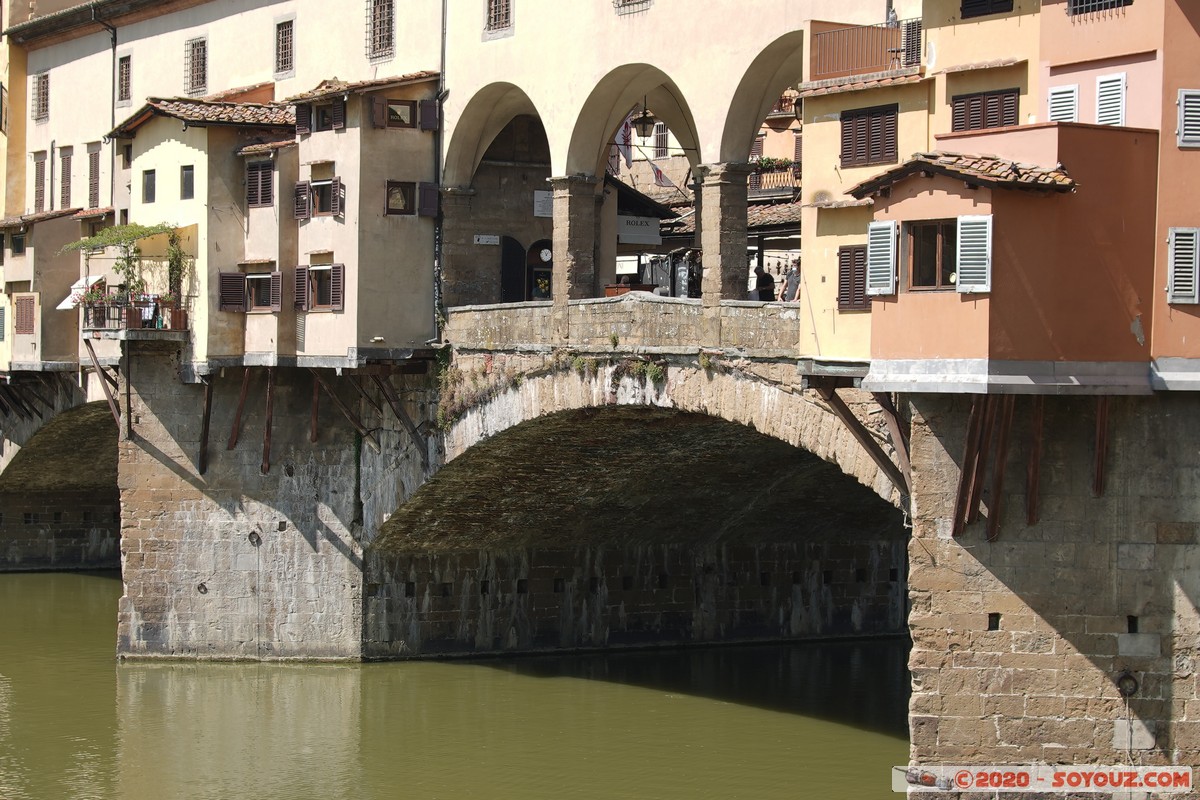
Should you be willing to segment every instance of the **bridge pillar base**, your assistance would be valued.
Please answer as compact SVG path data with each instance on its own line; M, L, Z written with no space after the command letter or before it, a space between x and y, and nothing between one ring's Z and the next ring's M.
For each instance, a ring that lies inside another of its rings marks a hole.
M721 163L701 166L699 170L701 198L698 211L701 215L699 244L703 252L702 304L716 308L722 299L745 299L749 273L747 257L747 179L753 165L742 163Z
M556 331L563 338L567 337L567 305L569 300L589 298L596 295L596 189L599 179L589 174L550 178L553 194L553 268L552 293Z

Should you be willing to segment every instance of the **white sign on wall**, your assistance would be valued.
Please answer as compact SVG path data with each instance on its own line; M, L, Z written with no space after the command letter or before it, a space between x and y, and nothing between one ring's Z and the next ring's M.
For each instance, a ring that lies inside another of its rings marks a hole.
M549 191L534 191L534 217L552 218L553 214L553 193Z
M658 245L662 243L660 224L659 219L650 217L617 216L617 225L618 241L622 243Z
M479 245L498 246L500 243L500 237L497 235L490 235L476 234L474 237L474 244Z

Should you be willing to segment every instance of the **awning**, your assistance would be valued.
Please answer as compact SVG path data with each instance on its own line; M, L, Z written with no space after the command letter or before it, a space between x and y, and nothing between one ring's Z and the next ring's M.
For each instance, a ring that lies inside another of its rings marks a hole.
M71 285L71 292L65 299L56 306L56 310L70 310L76 308L78 304L77 299L78 295L97 283L103 280L103 276L89 276L81 278Z

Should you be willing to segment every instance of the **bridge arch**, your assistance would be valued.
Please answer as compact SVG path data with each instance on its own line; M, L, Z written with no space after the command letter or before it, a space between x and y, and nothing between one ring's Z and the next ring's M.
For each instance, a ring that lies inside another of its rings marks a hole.
M782 35L765 47L747 68L730 101L721 137L719 158L720 162L743 162L747 160L754 140L765 117L785 90L798 84L802 79L804 56L804 30L795 30Z
M516 117L523 116L541 117L533 101L523 89L509 82L496 82L483 87L470 100L456 122L447 148L442 185L448 187L469 187L472 183L475 173L487 150L499 133Z

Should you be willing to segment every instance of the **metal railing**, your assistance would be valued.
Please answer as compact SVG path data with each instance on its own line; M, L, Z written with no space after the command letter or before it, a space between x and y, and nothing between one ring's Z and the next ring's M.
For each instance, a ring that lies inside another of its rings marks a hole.
M920 19L909 19L876 25L847 27L813 34L813 54L810 78L814 81L909 68L921 65L923 46L922 23Z
M800 185L799 165L795 165L772 171L751 173L748 177L748 187L749 191L793 189Z
M187 330L187 315L179 309L173 309L154 302L136 301L132 303L108 302L84 303L83 307L83 331L114 331L135 329Z

